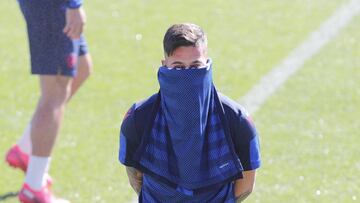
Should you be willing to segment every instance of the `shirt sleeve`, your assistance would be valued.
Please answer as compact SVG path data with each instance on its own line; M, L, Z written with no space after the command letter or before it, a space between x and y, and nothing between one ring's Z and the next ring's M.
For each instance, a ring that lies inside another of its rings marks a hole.
M132 158L132 157L136 150L136 137L137 137L135 125L135 105L133 105L127 112L125 115L121 125L120 134L119 155L119 161L123 164L127 166L131 166L134 167L134 162Z
M67 0L67 7L73 9L79 8L82 4L83 0Z
M237 115L236 118L232 120L233 130L234 135L232 136L235 147L235 150L245 171L253 170L259 168L261 164L260 156L260 152L259 137L251 118L244 112Z

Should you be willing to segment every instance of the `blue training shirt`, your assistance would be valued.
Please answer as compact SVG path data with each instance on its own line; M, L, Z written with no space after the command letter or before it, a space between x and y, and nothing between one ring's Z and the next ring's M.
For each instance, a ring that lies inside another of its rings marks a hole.
M254 170L260 167L260 150L257 132L249 116L240 105L224 95L219 94L219 98L224 110L226 118L230 127L230 132L236 155L238 156L244 171ZM195 194L191 191L187 191L180 188L174 188L167 185L150 176L145 173L143 177L143 184L141 193L139 198L140 202L144 199L144 202L235 202L234 191L234 187L233 182L231 182L216 186L199 194ZM134 161L133 156L137 150L141 142L142 136L146 127L148 120L151 116L152 109L156 101L158 93L149 98L133 105L128 111L125 116L121 126L120 137L119 159L122 164L139 169L138 163Z

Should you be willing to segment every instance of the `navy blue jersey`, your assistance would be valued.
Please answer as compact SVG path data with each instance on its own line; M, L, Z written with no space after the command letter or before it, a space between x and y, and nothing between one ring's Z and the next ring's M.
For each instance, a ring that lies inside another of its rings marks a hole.
M225 119L228 124L232 142L231 143L234 150L240 161L244 171L254 170L260 167L260 153L257 132L250 118L241 106L226 96L219 94L219 99L221 103L222 109L226 118ZM185 191L182 189L171 187L165 183L157 180L150 176L145 171L143 185L140 200L167 202L234 202L233 181L224 184L215 186L198 194L194 194L193 191ZM142 171L134 157L134 155L141 143L144 132L149 122L154 119L154 107L157 101L158 93L149 98L133 105L128 111L125 116L121 126L120 139L119 160L124 165L136 168Z

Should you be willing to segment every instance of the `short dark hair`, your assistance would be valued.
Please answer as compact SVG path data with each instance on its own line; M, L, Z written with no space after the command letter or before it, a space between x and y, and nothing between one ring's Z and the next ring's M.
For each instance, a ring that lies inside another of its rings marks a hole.
M192 46L197 47L201 45L204 46L205 50L203 51L206 51L207 45L207 39L206 35L200 26L190 23L182 23L180 24L175 24L170 27L165 34L163 41L163 43L164 51L167 56L171 56L176 49L181 46Z

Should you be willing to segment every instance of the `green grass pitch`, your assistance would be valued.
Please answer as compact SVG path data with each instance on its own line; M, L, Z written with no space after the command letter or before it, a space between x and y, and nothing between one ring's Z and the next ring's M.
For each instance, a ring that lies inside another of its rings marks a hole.
M162 58L162 36L170 24L181 22L193 22L202 26L208 35L210 56L214 62L214 81L218 89L236 100L240 98L268 72L284 58L342 4L345 0L289 1L279 0L263 1L257 0L161 1L150 0L130 1L115 1L86 0L85 7L88 17L86 35L94 61L94 73L71 102L66 110L65 121L54 152L50 171L54 179L55 194L75 202L130 202L134 195L127 181L124 169L117 160L119 126L126 110L134 102L150 95L158 90L156 72ZM360 18L357 17L314 57L305 63L304 67L267 101L253 117L260 133L263 165L259 171L255 191L246 202L357 202L360 198L359 172L360 136L358 119L360 115ZM2 0L0 6L0 155L4 157L6 151L21 135L33 112L39 94L37 78L29 75L29 57L25 25L16 1ZM4 162L0 160L0 195L20 188L25 175L8 167ZM14 198L5 202L17 202Z

